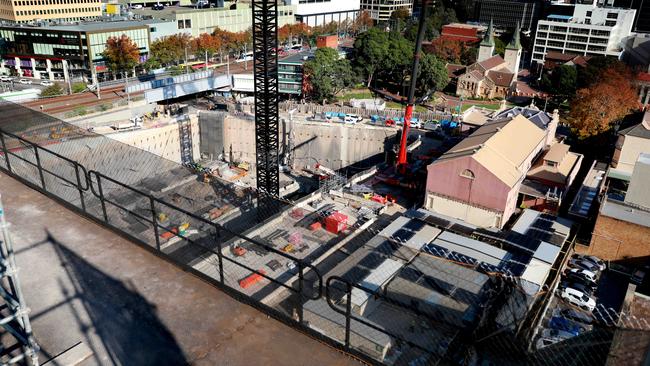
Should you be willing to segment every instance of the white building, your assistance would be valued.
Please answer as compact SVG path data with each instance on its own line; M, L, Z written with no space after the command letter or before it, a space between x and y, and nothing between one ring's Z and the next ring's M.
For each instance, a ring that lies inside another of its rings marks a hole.
M593 4L575 4L573 16L555 15L549 15L546 20L540 20L538 23L532 60L543 64L546 53L550 51L580 55L598 56L603 55L619 57L623 50L622 41L631 34L636 10L598 6L595 1Z
M361 0L361 8L367 11L373 20L378 21L386 21L390 19L393 11L403 8L407 9L411 14L413 10L413 0Z
M285 5L296 5L295 17L296 21L312 26L316 26L330 23L334 21L339 23L348 20L352 21L357 17L360 11L360 0L286 0Z

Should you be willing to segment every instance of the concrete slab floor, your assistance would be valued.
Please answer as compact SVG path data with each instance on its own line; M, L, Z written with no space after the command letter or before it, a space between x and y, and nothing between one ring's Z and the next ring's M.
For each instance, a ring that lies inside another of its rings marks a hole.
M40 361L48 365L184 365L359 365L358 361L275 320L247 305L240 303L218 289L189 274L97 224L82 217L0 172L0 189L14 240L22 286L31 315L34 333L42 349ZM86 358L79 363L60 357L48 363L46 361L72 348L76 360Z

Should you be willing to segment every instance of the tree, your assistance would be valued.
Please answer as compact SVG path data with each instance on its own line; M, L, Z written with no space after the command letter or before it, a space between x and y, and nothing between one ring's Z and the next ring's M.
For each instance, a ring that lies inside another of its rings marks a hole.
M505 52L506 43L500 38L499 37L495 37L494 40L494 53L498 55L504 56Z
M59 83L56 83L42 90L40 96L43 97L51 97L60 95L64 94L64 90L63 89Z
M114 36L107 39L106 46L102 56L106 59L109 69L115 74L126 71L132 70L138 63L140 55L138 45L130 39L127 35L124 34L119 37Z
M447 62L452 63L457 63L461 62L461 58L463 50L463 45L461 41L450 40L443 37L439 37L431 42L431 44L426 46L425 50L430 53Z
M359 14L355 20L351 24L350 30L353 34L357 35L370 29L374 24L374 22L370 15L368 11L364 10L359 13Z
M424 53L420 61L420 66L418 74L417 84L418 94L423 95L430 91L437 91L442 90L447 86L449 79L445 63L439 59L434 55Z
M542 78L542 87L549 93L564 97L563 99L574 97L576 91L577 71L574 65L562 65L553 69L550 77L545 74Z
M388 41L388 34L385 32L377 28L370 28L368 31L361 34L355 40L354 46L356 53L356 62L363 71L367 80L367 86L369 87L375 74L380 68L389 52Z
M184 60L185 56L185 49L191 47L191 38L188 34L182 33L180 34L176 34L159 39L153 42L150 47L150 55L147 61L147 66L152 67L168 66L174 64L178 64L180 60Z
M306 78L308 86L306 89L311 91L311 96L314 100L321 101L326 99L330 100L341 91L353 85L355 80L349 61L345 59L339 59L339 53L330 47L317 49L312 60L305 62L304 67L304 77Z
M405 38L401 34L395 33L390 33L388 39L388 51L383 59L382 68L382 74L386 80L391 80L396 83L401 88L403 85L406 78L410 75L413 61L414 44Z
M622 72L625 72L627 66L622 62L614 58L605 56L595 56L588 61L587 66L579 69L577 78L578 88L586 88L598 81L603 70L608 68L613 67Z
M583 139L609 130L613 124L621 119L631 112L639 107L638 97L631 81L635 78L629 70L622 72L616 67L609 67L600 73L597 81L589 87L578 90L576 97L573 102L571 111L567 119L573 130L577 133L579 138Z
M311 28L307 24L301 23L296 23L294 24L287 24L282 27L278 29L278 38L281 43L285 43L292 44L297 40L301 45L311 32Z
M400 20L405 21L410 18L411 14L407 8L402 7L397 9L392 12L390 18L396 20Z
M193 48L196 52L197 56L201 57L207 53L208 56L211 56L216 53L221 49L221 40L213 35L207 33L203 33L198 36L192 40L193 44Z

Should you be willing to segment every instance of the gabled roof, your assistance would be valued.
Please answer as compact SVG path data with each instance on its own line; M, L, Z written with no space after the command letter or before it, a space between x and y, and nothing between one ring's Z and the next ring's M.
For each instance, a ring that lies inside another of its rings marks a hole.
M439 158L433 164L465 156L470 156L511 188L524 177L526 172L520 169L525 160L546 137L546 130L542 129L521 115L517 115L512 118L497 120L486 124L477 129L474 133L457 144Z
M477 63L480 67L481 67L486 71L490 70L502 64L505 64L505 60L499 55L496 55L491 57Z
M644 113L641 123L635 125L619 131L619 135L632 136L646 139L650 139L650 109Z
M553 145L552 145L545 155L543 159L549 161L557 163L561 163L564 159L569 150L569 146L563 143L558 143Z
M487 77L491 80L498 86L509 87L511 84L514 77L514 74L507 70L502 69L498 71L488 71Z

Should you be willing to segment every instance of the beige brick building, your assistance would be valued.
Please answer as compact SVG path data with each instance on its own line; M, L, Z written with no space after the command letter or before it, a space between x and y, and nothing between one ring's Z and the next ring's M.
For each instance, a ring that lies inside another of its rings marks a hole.
M102 5L101 1L95 0L0 0L0 20L6 20L21 23L31 22L37 20L47 20L62 19L68 21L75 21L85 19L90 19L101 16L102 12Z

